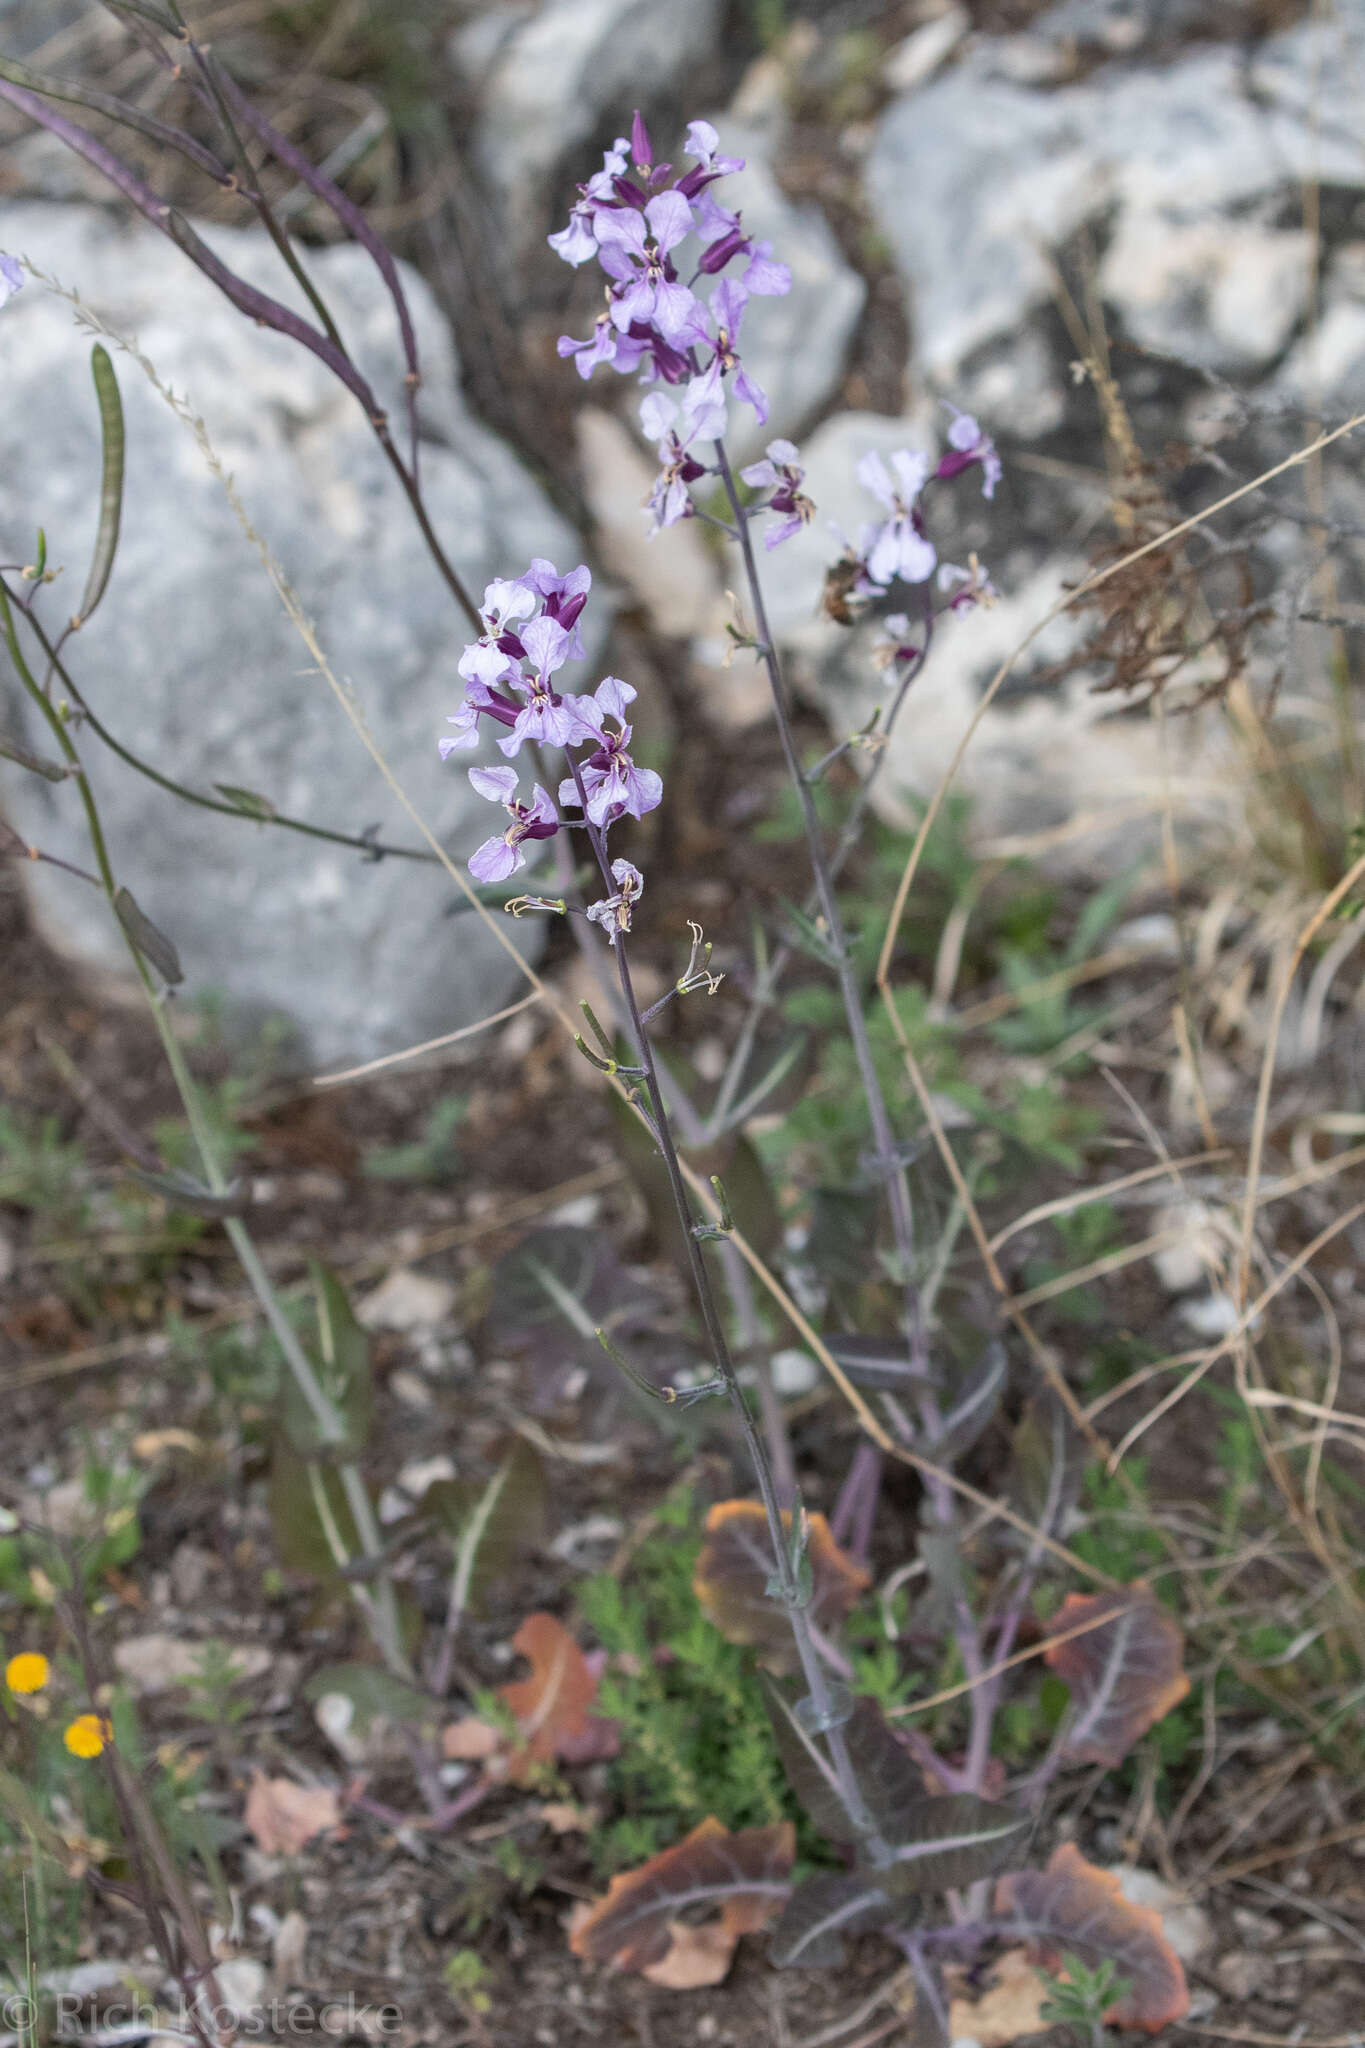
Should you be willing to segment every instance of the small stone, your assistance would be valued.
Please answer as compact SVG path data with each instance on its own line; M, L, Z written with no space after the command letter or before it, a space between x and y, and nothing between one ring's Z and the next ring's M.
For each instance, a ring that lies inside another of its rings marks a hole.
M393 1395L407 1406L423 1411L430 1410L434 1405L434 1397L430 1389L418 1374L404 1369L399 1369L390 1375L388 1385Z
M1214 1966L1213 1974L1221 1990L1229 1997L1243 2002L1256 1995L1265 1987L1274 1970L1274 1961L1269 1956L1243 1951L1234 1951L1218 1959Z
M449 1282L400 1267L391 1271L357 1307L356 1317L363 1327L409 1332L442 1324L450 1318L458 1299L458 1290Z
M1224 1247L1211 1210L1204 1203L1194 1200L1168 1205L1159 1212L1155 1226L1157 1232L1181 1231L1180 1240L1153 1256L1153 1268L1162 1286L1171 1294L1187 1293L1203 1284L1218 1267L1219 1256Z
M260 2007L266 1991L267 1971L263 1964L253 1958L235 1957L216 1964L213 1974L220 2000L239 2020L248 2018Z
M1184 1304L1180 1310L1181 1317L1196 1336L1209 1340L1223 1338L1238 1323L1240 1312L1231 1296L1221 1290L1214 1290L1200 1300Z
M1193 1964L1210 1946L1215 1936L1210 1916L1178 1887L1169 1884L1154 1872L1140 1868L1122 1868L1117 1872L1124 1897L1137 1906L1154 1909L1160 1914L1166 1939L1183 1964Z
M218 1564L212 1553L187 1540L178 1545L172 1556L170 1566L170 1586L176 1603L183 1608L194 1608L202 1597L209 1577Z
M431 1485L441 1481L454 1481L457 1469L449 1455L441 1453L422 1459L410 1461L399 1471L398 1484L413 1500L420 1500Z
M796 1398L811 1392L820 1381L820 1367L811 1354L799 1347L789 1347L772 1354L770 1361L770 1372L774 1392L781 1398Z

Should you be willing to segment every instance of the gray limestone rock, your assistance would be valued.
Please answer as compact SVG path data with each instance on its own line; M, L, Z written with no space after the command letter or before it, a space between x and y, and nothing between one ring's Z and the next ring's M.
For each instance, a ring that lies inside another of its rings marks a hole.
M463 690L455 668L469 629L430 562L408 508L355 400L303 349L242 319L163 236L94 208L32 202L6 206L3 238L140 347L161 378L204 417L212 445L398 778L457 860L489 833L494 813L470 789L460 756L441 764L435 742ZM114 351L127 419L127 486L122 542L103 607L68 647L73 673L97 713L129 748L196 789L237 784L312 822L413 845L415 833L284 613L193 436L128 355ZM322 1061L372 1054L455 1027L499 1006L519 980L515 963L473 913L447 917L458 892L438 868L390 858L375 865L351 850L186 806L126 768L87 734L84 740L118 875L179 948L190 992L215 989L246 1014L284 1013ZM7 560L31 560L39 523L63 576L42 598L47 621L58 626L77 604L94 533L100 455L87 332L62 297L31 281L1 313L0 540ZM422 280L404 273L423 360L421 472L433 524L477 601L489 577L520 574L534 554L571 567L578 543L509 451L464 412L449 331ZM362 250L310 251L307 265L395 421L402 417L402 361L387 295ZM94 969L120 969L125 956L96 892L50 867L27 869L40 928L60 949ZM89 865L75 793L3 764L3 807L16 828L47 851ZM238 272L293 303L298 299L262 233L211 229L205 237ZM51 751L7 680L3 724ZM536 944L535 926L506 923L519 946Z
M1082 226L1109 240L1101 281L1104 298L1133 338L1226 374L1264 370L1281 354L1306 310L1308 267L1303 242L1280 218L1305 175L1358 188L1365 184L1352 82L1365 55L1365 16L1354 8L1329 21L1308 21L1266 40L1248 64L1235 44L1194 44L1165 64L1109 61L1081 81L1042 91L1018 77L1016 38L976 39L952 69L893 102L879 123L866 175L873 211L905 280L919 363L939 383L953 380L977 349L1020 333L1054 292L1049 256ZM1070 1L1030 25L1030 47L1075 41Z
M744 365L766 393L770 407L769 421L760 428L747 406L731 405L732 443L739 460L750 461L773 437L794 435L808 417L829 401L839 382L866 296L864 280L848 266L824 217L814 205L793 203L783 192L771 167L772 144L762 130L722 117L715 120L725 153L745 158L745 169L727 178L720 189L724 205L741 210L744 231L757 242L770 241L774 256L790 265L793 288L783 297L753 297L746 306L741 342Z

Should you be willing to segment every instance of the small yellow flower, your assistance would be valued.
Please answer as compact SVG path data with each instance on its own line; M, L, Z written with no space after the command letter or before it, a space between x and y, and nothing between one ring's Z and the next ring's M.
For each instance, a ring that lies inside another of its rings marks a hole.
M86 1713L79 1716L66 1728L63 1739L66 1747L74 1755L84 1760L99 1756L112 1739L112 1729L107 1717L94 1713Z
M5 1683L12 1693L24 1695L37 1693L45 1687L50 1675L50 1662L42 1653L22 1652L10 1658L5 1669Z

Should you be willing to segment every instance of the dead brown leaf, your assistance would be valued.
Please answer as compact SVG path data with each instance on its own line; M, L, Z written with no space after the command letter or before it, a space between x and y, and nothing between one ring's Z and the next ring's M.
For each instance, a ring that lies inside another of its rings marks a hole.
M453 1761L481 1762L495 1754L504 1742L504 1734L497 1726L476 1716L465 1716L447 1725L441 1733L441 1750L444 1758Z
M706 1540L696 1564L693 1587L704 1613L729 1641L754 1646L765 1664L778 1671L792 1669L795 1651L789 1620L780 1603L768 1594L774 1563L765 1510L759 1501L738 1499L714 1503L705 1523ZM813 1624L828 1635L834 1631L871 1581L868 1573L836 1545L825 1516L815 1512L808 1517L808 1558L811 1574L811 1593L807 1611ZM790 1513L783 1514L783 1528L790 1531Z
M537 1764L558 1760L574 1764L615 1755L620 1745L615 1723L588 1711L596 1697L600 1677L562 1623L548 1613L538 1612L526 1617L513 1639L513 1647L532 1664L531 1676L499 1687L499 1695L516 1719L524 1741L508 1759L507 1776L523 1783Z
M296 1855L313 1837L341 1825L340 1797L332 1787L303 1787L286 1778L269 1778L259 1769L254 1774L246 1799L243 1820L261 1850L268 1854Z
M795 1831L788 1822L731 1833L714 1817L708 1817L683 1840L636 1868L613 1877L607 1893L571 1925L570 1948L581 1958L644 1974L652 1981L675 1989L721 1982L740 1934L758 1929L789 1893L788 1876L795 1853ZM682 1907L710 1906L720 1917L700 1927L683 1923L676 1917Z
M1023 1949L1005 1952L992 1967L990 1985L977 1997L958 1995L951 1999L949 2018L951 2036L974 2039L981 2048L1012 2048L1012 2043L1043 2029L1042 2009L1052 1987L1032 1965ZM949 1972L950 1988L956 1973Z

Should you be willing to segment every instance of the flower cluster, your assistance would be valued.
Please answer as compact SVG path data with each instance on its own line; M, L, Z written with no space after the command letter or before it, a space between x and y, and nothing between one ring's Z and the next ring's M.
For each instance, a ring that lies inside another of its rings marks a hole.
M720 155L717 131L704 120L690 123L684 148L693 166L676 176L671 163L655 163L649 133L637 111L629 141L620 137L605 154L603 168L583 186L567 227L549 237L551 247L574 267L595 258L608 279L605 305L588 340L560 337L559 355L572 358L584 379L602 362L623 373L681 388L678 400L652 392L642 407L642 427L660 451L661 475L650 500L656 530L690 514L689 485L709 470L690 449L724 437L728 389L764 422L769 414L766 396L744 369L737 344L747 303L753 295L784 295L791 287L790 269L772 257L771 246L745 235L739 211L724 207L712 189L719 179L743 167L743 159ZM701 244L685 280L679 265L679 250L694 236ZM721 280L706 297L700 289L714 277ZM732 264L744 266L722 278Z
M499 883L525 864L525 842L552 838L567 822L586 824L603 864L607 831L624 815L640 819L662 801L661 777L637 765L631 753L632 728L626 713L637 692L620 678L607 675L590 695L562 692L555 682L561 667L585 654L578 623L592 582L589 569L581 565L562 578L553 563L537 557L523 577L488 584L480 611L484 630L462 653L458 668L466 687L463 703L447 721L456 731L438 742L441 756L477 745L483 720L498 732L497 745L511 761L526 742L563 752L569 771L558 784L557 805L581 811L581 820L564 820L546 788L536 781L528 801L519 796L519 773L511 767L472 767L468 774L475 791L504 809L510 822L502 832L486 839L467 863L479 882ZM630 927L631 906L644 888L642 875L628 862L619 859L610 866L616 888L586 914L605 928L611 944Z
M938 590L950 594L947 608L957 612L994 602L998 594L981 564L972 555L968 569L940 560L926 527L921 495L931 483L949 481L974 465L982 470L982 495L990 500L1003 471L999 454L974 417L945 402L953 416L947 435L948 449L935 466L923 451L902 449L890 455L890 469L877 452L866 453L855 466L858 480L880 503L887 517L863 525L856 546L844 539L845 557L830 575L837 587L838 611L831 606L827 579L826 608L844 623L851 623L857 607L889 589L896 582L925 585L936 575ZM910 627L899 613L883 621L892 640L882 643L873 656L882 667L914 656L917 650L909 644Z

